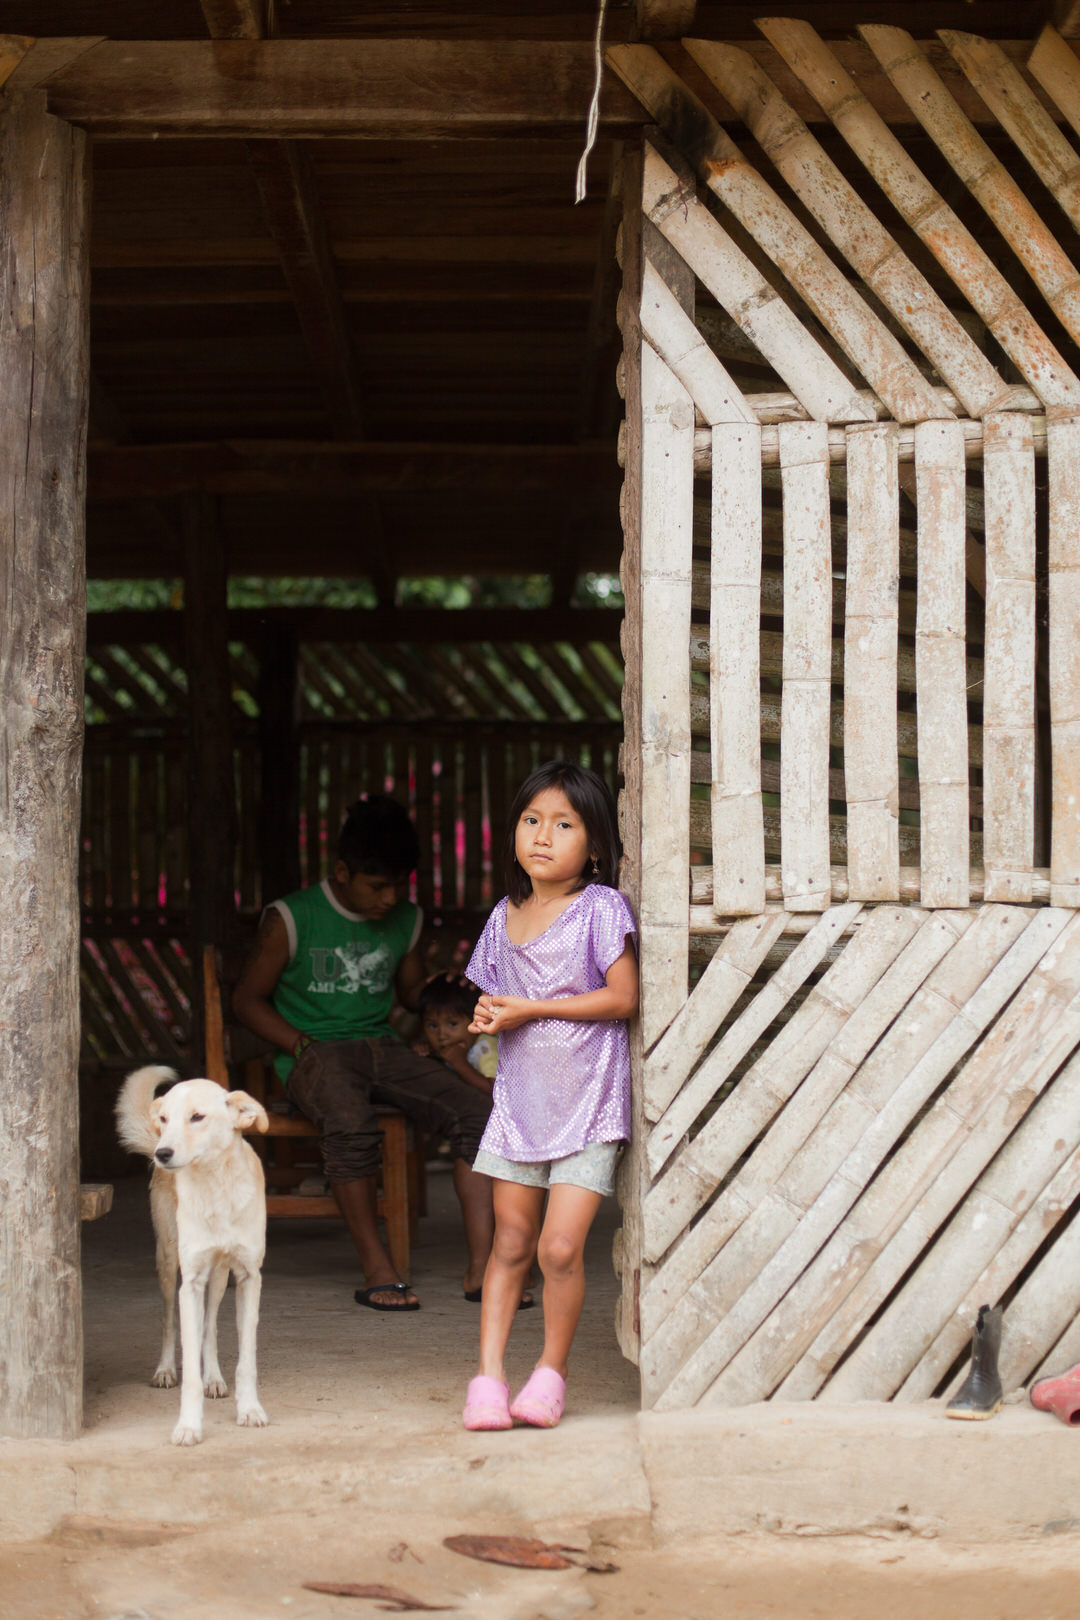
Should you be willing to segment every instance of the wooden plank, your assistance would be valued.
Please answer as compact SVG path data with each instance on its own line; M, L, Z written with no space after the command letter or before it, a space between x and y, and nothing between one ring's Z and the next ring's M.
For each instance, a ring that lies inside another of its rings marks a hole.
M625 741L621 753L625 786L618 796L619 829L624 847L618 881L637 914L642 890L642 630L642 531L643 421L641 303L644 265L642 196L643 154L639 145L623 152L623 218L619 235L624 296L619 300L618 320L623 343L622 367L627 429L626 479L618 502L624 538L619 572L626 606L622 634L627 672L622 692ZM616 1267L621 1284L615 1315L616 1336L623 1355L636 1364L640 1348L640 1297L643 1275L649 1269L642 1252L642 1207L649 1180L644 1148L646 1128L644 1109L644 1046L641 1016L631 1020L629 1031L631 1070L631 1140L621 1165L618 1190L623 1222L618 1234ZM644 941L639 941L639 961L644 962Z
M996 42L957 30L941 29L938 34L968 78L1074 225L1080 225L1080 188L1076 171L1076 153L1037 94Z
M1034 920L1020 908L986 907L971 924L964 913L938 913L942 923L960 936L835 1102L825 1123L828 1145L816 1137L793 1160L778 1189L778 1199L789 1208L789 1234L773 1233L775 1251L735 1310L754 1330L712 1387L712 1398L733 1403L764 1398L774 1391L843 1298L845 1277L838 1247L829 1254L829 1241L918 1113L998 1011L1022 984L1063 928L1063 912L1042 913Z
M916 640L922 901L927 906L966 906L969 868L967 689L965 658L964 461L960 435L955 424L923 423L916 427L919 568Z
M833 1298L829 1319L783 1385L784 1397L801 1398L819 1391L850 1344L970 1186L996 1148L1075 1045L1080 1032L1080 920L1074 915L947 1090L918 1124L835 1235L825 1253L832 1258L842 1249L848 1256L841 1303Z
M828 460L825 423L791 423L780 426L784 535L784 644L781 724L781 858L785 905L792 911L824 911L831 900L828 786L831 679L831 618L832 572Z
M985 899L1022 902L1031 900L1034 838L1036 608L1035 469L1030 424L1016 414L987 416L984 479L986 519L986 627L983 708L983 796Z
M105 41L47 81L50 111L99 137L210 136L286 138L325 135L383 139L488 138L509 136L577 138L594 86L594 52L591 42L418 40L349 38L332 40ZM632 95L608 76L600 101L599 130L606 135L634 134L647 117Z
M0 1434L74 1440L81 1428L83 1371L79 1237L78 1106L80 921L78 883L85 599L84 496L88 395L89 151L84 135L46 116L40 98L9 96L0 105L0 221L5 287L0 313L0 579L0 774L4 803L0 848L0 1181L6 1210L0 1226Z
M651 962L645 957L643 936L642 1026L646 1051L654 1044L686 999L688 962L685 879L689 863L688 823L690 744L687 650L689 641L693 516L692 446L694 422L693 401L661 359L647 345L642 349L641 583L643 610L641 630L641 747L642 769L640 925L667 934L667 944Z
M714 41L689 40L686 49L747 126L768 157L845 257L963 402L966 413L976 418L1007 403L1009 388L951 312L784 99L771 80L746 50Z
M837 275L834 263L802 224L752 166L696 96L651 46L626 44L609 49L608 62L652 114L673 145L688 159L700 181L709 187L771 259L898 421L911 422L946 414L939 399L900 344L846 278Z
M923 1352L895 1394L902 1401L928 1399L967 1343L981 1304L997 1302L1080 1194L1080 1110L1077 1106L1078 1060L1074 1058L1025 1119L964 1201L934 1248L932 1266L923 1266L890 1305L887 1316L906 1295ZM911 1360L911 1332L905 1322L905 1355L900 1359Z
M691 867L691 931L698 934L724 933L735 924L714 917L712 903L712 867L703 865ZM901 866L897 898L909 902L918 902L920 889L920 875L918 867ZM782 902L782 877L779 865L766 865L766 911L774 910L778 901ZM1035 868L1032 874L1032 902L1044 904L1049 903L1050 877L1049 868ZM831 871L831 882L834 903L850 899L847 868L834 865ZM974 867L969 874L970 904L978 904L985 899L983 869ZM788 926L794 926L795 920L792 916Z
M710 638L709 645L711 751L712 755L711 830L714 865L714 902L718 912L754 915L764 906L764 846L761 787L759 636L761 552L760 429L755 425L715 426L712 481Z
M33 36L28 36L5 33L0 35L0 86L5 85L36 42Z
M962 435L965 459L969 461L981 461L983 454L983 423L961 418L956 423ZM695 434L694 457L695 474L700 478L707 476L711 468L711 436L707 428L701 428ZM769 469L780 466L779 426L762 427L762 466ZM828 433L828 453L831 464L842 465L846 462L847 445L845 429L831 424ZM898 461L902 467L915 461L915 427L901 424L898 437ZM1044 454L1046 441L1045 418L1035 417L1032 422L1036 454Z
M515 445L394 443L223 440L169 445L96 445L91 452L88 499L107 502L166 497L194 489L216 494L245 495L302 492L348 496L415 490L460 491L499 489L539 492L571 482L580 490L615 491L620 477L609 443Z
M1080 381L1016 292L951 207L927 179L896 136L894 119L886 120L845 65L840 44L825 45L809 23L788 19L765 19L758 25L827 115L909 226L915 231L986 324L1036 393L1049 405L1080 401Z
M1049 423L1049 669L1052 770L1051 904L1074 906L1080 904L1080 729L1080 640L1076 632L1080 617L1080 419L1071 418Z
M637 37L643 40L660 39L679 39L693 30L697 0L634 0L634 11Z
M1019 182L1013 177L965 115L906 29L883 25L859 25L861 35L938 148L1010 246L1072 338L1080 337L1080 274L1047 227Z
M1073 1218L1009 1304L1007 1332L998 1366L1006 1389L1028 1381L1037 1368L1042 1376L1059 1374L1075 1365L1076 1323L1080 1315L1080 1222Z
M818 1153L828 1151L827 1119L831 1105L867 1054L957 936L956 930L912 908L879 908L869 914L841 961L855 953L863 960L847 962L847 987L840 992L850 1011L798 1089L716 1199L657 1272L642 1302L643 1331L647 1341L642 1361L670 1390L671 1404L687 1404L703 1392L757 1324L731 1315L797 1217L783 1197L783 1173L812 1137Z
M707 423L739 422L757 427L758 419L750 405L695 325L691 317L686 314L656 268L646 260L642 304L642 327L646 338L684 386Z
M928 1278L938 1325L959 1302L956 1270L982 1251L996 1224L1005 1235L1011 1205L1026 1207L1042 1177L1041 1160L1062 1141L1061 1131L1075 1140L1076 1089L1063 1079L1064 1103L1038 1111L1055 1136L1032 1141L1032 1132L1016 1122L1031 1120L1032 1102L1074 1045L1080 1028L1080 973L1074 968L1068 978L1073 1002L1053 984L1052 1030L1040 1022L1039 1010L1029 1004L1027 1017L1004 1060L1009 1075L999 1094L988 1096L994 1082L984 1074L981 1049L967 1067L979 1071L978 1080L966 1071L951 1085L940 1121L931 1114L917 1129L930 1138L935 1122L952 1128L957 1147L950 1157L936 1153L937 1174L845 1305L846 1312L865 1311L867 1301L879 1302L922 1252L932 1273ZM893 1393L926 1346L919 1316L902 1316L903 1290L852 1352L825 1389L823 1399L837 1401L885 1398ZM1001 1147L987 1190L968 1195L954 1219L934 1242L934 1234ZM955 1117L944 1121L945 1110L964 1119L966 1134L955 1132ZM928 1143L919 1143L924 1157Z
M870 408L774 289L697 198L691 176L680 177L652 146L646 145L642 206L646 215L661 231L814 419L839 422L871 419Z
M264 36L264 24L260 0L198 0L211 37L222 39L258 39Z
M1074 131L1080 135L1080 67L1075 50L1052 24L1047 23L1040 34L1028 61L1028 71L1057 106Z
M677 1149L687 1131L755 1041L761 1036L862 908L855 902L831 909L754 998L672 1102L648 1137L649 1165L654 1179ZM655 1185L646 1203L647 1250L652 1258L659 1258L676 1235L684 1215L692 1214L697 1204L716 1186L743 1148L732 1138L721 1146L708 1134L703 1142L697 1137L668 1175Z
M899 784L896 705L898 638L899 516L895 428L885 425L848 429L846 603L844 651L844 768L848 823L848 894L862 901L899 899Z
M712 958L686 1003L644 1063L644 1100L646 1116L653 1121L659 1119L701 1057L713 1035L749 985L752 977L785 927L786 915L780 911L767 916L746 917L734 923L721 948Z

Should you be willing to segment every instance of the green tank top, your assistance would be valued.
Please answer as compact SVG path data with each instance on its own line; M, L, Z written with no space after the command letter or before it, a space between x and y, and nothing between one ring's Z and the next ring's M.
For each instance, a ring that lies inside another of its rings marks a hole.
M374 922L344 909L334 897L328 882L304 889L271 904L285 920L291 955L274 991L273 1005L294 1027L320 1041L360 1039L394 1034L389 1018L394 996L394 980L399 963L416 942L423 917L418 906L401 900L385 917ZM275 1057L275 1070L286 1083L295 1060L285 1052Z

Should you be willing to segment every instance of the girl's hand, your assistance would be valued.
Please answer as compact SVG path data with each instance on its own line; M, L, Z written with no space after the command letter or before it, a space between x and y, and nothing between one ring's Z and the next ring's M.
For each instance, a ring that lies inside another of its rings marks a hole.
M523 997L482 995L475 1010L473 1023L469 1026L470 1032L480 1034L499 1034L519 1027L536 1017L536 1004Z

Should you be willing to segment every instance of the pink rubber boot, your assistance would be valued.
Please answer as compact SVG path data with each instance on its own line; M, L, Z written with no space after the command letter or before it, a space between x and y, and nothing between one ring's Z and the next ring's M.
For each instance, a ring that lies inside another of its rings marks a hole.
M1050 1412L1065 1424L1071 1426L1080 1426L1080 1363L1058 1377L1042 1380L1033 1385L1029 1392L1031 1402L1037 1409Z

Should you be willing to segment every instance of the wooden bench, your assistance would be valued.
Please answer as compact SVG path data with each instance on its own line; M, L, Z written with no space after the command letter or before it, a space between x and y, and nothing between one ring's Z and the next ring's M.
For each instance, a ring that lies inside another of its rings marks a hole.
M333 1195L304 1195L291 1190L305 1173L294 1164L293 1144L305 1140L314 1143L319 1138L317 1128L289 1104L271 1065L275 1049L242 1026L224 1019L222 977L216 947L203 947L203 978L206 1035L205 1076L224 1086L244 1089L268 1109L269 1131L252 1139L256 1146L262 1146L267 1180L267 1213L269 1217L341 1217ZM377 1112L383 1136L378 1212L385 1225L387 1247L396 1270L406 1280L409 1274L411 1246L421 1202L422 1169L413 1146L411 1126L405 1115L391 1107L378 1106Z

